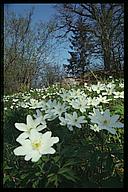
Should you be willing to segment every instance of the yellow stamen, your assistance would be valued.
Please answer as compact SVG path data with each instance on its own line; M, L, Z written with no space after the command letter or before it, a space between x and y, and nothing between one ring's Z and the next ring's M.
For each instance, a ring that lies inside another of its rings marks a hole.
M32 143L32 147L37 150L39 150L40 146L41 146L41 142L40 141L36 141Z

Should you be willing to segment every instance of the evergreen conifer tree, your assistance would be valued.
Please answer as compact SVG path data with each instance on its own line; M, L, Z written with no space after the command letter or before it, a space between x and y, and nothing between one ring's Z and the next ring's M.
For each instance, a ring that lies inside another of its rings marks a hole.
M69 39L71 43L70 49L72 50L70 52L69 50L70 58L71 59L68 59L69 64L63 66L65 67L66 72L74 77L81 77L83 78L86 71L87 71L87 67L89 64L89 55L93 50L93 45L90 40L90 35L91 34L87 33L87 26L85 26L82 16L81 18L80 16L76 23L76 27L74 31L73 29L73 35Z

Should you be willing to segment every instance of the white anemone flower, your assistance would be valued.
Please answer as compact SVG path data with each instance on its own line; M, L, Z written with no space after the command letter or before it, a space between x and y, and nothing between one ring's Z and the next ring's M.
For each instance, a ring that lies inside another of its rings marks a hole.
M120 83L119 86L119 87L124 88L124 83Z
M56 117L56 115L61 116L62 114L62 113L66 112L66 111L69 107L65 105L65 103L62 104L58 102L56 106L55 105L53 110L52 108L52 112Z
M84 86L85 88L89 86L88 85L85 81Z
M98 95L100 96L96 98L98 99L97 100L102 103L110 103L108 102L112 99L107 99L107 96Z
M51 101L53 100L49 99L46 104L46 110L45 113L47 110L51 110L57 105L57 101L55 100Z
M70 93L65 91L66 92L64 92L60 94L59 94L63 100L64 101L65 101L69 102L70 100Z
M96 124L92 125L90 125L90 129L91 129L96 132L98 132L102 129L100 128L98 128L100 127Z
M113 89L117 86L113 83L111 82L109 83L105 86L109 89Z
M56 152L54 148L52 148L53 144L60 142L58 137L51 137L52 133L53 132L47 131L47 132L43 134L38 132L37 130L33 129L30 132L30 134L29 139L23 139L18 142L22 145L14 149L14 154L17 156L25 156L25 160L27 161L31 160L33 162L37 162L40 158L43 155L50 154L54 154Z
M47 109L46 107L44 118L48 120L48 121L52 121L53 120L57 117L58 117L58 113L61 111L62 114L63 110L65 111L64 106L61 108L61 106L57 104L57 101L56 100L52 101L51 99L47 101L49 102L46 103Z
M18 105L19 106L23 108L28 108L29 107L29 103L27 102L19 102Z
M44 127L45 129L47 126L45 119L47 118L44 117L39 109L37 109L36 112L36 114L32 115L36 118L39 118L40 116L41 120L40 125L41 123Z
M19 100L17 99L13 99L13 102L17 102Z
M85 116L79 116L79 118L76 112L73 112L73 114L65 113L65 118L63 117L59 117L60 121L61 121L60 124L63 125L67 125L67 127L70 128L68 129L72 131L73 130L73 126L80 128L81 128L81 124L87 122L85 119Z
M92 92L92 87L89 85L85 87L89 92Z
M27 101L28 100L31 98L30 96L26 95L22 95L22 99Z
M57 118L59 116L54 114L53 114L52 110L47 110L45 116L44 114L44 118L48 120L49 121L51 121Z
M115 86L117 85L110 83L106 85L105 92L102 92L102 95L112 95L112 94L115 90Z
M41 101L39 102L38 100L34 99L30 99L29 105L30 107L29 108L31 109L42 108L43 101Z
M105 84L100 84L102 83L98 82L97 85L92 85L91 88L94 92L98 92L96 93L98 94L105 89Z
M124 126L123 123L122 123L118 121L119 117L119 115L116 115L110 116L110 112L109 109L107 109L103 112L102 113L98 110L100 109L93 109L93 112L95 113L89 113L92 115L89 115L89 117L91 120L91 122L98 125L99 129L104 129L109 131L110 133L115 134L116 134L116 132L114 128L122 128Z
M122 98L123 100L124 96L124 91L120 92L113 92L114 96L114 98Z
M80 96L82 97L76 98L78 99L73 99L70 103L71 106L75 109L79 109L82 113L87 111L86 110L88 107L89 109L88 102L88 101L86 97Z
M70 89L68 93L70 94L69 98L72 99L76 99L81 97L84 96L86 97L86 94L84 93L85 92L79 89L75 90L76 89L71 89L71 91Z
M17 141L22 138L24 138L24 139L29 137L31 129L37 129L35 130L40 131L44 129L45 128L44 125L40 125L40 124L42 120L42 119L43 118L39 117L35 119L33 119L31 115L27 115L27 124L23 123L15 123L15 127L19 130L24 132L21 134L20 135L17 139Z
M109 95L112 95L113 91L112 89L106 89L105 92L100 93L103 95L107 95L105 96Z
M100 102L99 99L98 101L96 97L91 98L91 97L86 98L88 99L88 101L87 105L90 106L98 106Z

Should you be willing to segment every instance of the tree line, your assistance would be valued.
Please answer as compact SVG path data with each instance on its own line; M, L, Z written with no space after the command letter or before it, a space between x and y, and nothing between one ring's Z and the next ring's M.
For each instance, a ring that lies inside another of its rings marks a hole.
M72 76L84 75L90 66L93 57L93 65L95 65L95 60L98 58L101 62L105 71L110 71L114 70L118 71L123 70L124 64L124 34L123 36L124 30L124 4L122 3L118 4L118 3L86 3L87 4L81 3L76 4L66 4L56 5L57 12L56 18L58 18L58 29L62 31L63 28L63 34L59 37L65 37L70 33L70 39L69 37L71 51L69 51L70 56L69 63L65 65L65 68L68 73L74 75Z
M48 86L60 80L62 71L60 66L57 63L54 56L57 43L53 42L54 36L55 27L55 22L51 20L47 22L38 22L34 24L32 19L33 19L34 10L33 8L27 11L24 15L18 15L14 12L9 9L6 9L4 15L4 89L5 93L10 93L27 90L33 87L37 87Z

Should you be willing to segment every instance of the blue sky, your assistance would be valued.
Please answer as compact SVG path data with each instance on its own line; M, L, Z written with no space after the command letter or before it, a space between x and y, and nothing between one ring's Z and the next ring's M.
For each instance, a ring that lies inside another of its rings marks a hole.
M27 13L33 6L34 8L34 13L32 19L33 17L33 24L40 21L45 22L49 21L53 16L56 12L56 9L54 7L55 4L49 4L45 3L39 4L25 4L21 3L15 4L11 3L13 4L4 4L5 8L7 5L9 9L13 11L17 14L20 15L18 14L24 15L26 11ZM68 43L66 44L60 44L56 50L56 54L55 52L56 58L56 63L61 65L65 64L69 64L68 63L67 59L70 58L70 54L68 52L70 48ZM91 58L93 59L92 60L96 65L96 63L100 64L100 60Z
M52 19L52 15L55 13L55 9L52 7L56 4L26 4L28 3L24 4L18 3L20 4L5 4L5 6L8 5L9 9L13 10L14 11L18 14L23 14L27 11L29 10L33 7L35 8L33 18L33 22L36 22L40 20L44 21L48 21L51 17Z
M46 22L50 20L52 18L56 11L54 7L55 4L48 4L44 3L40 4L26 4L28 3L24 4L19 3L17 4L4 4L5 8L7 5L9 9L13 11L17 14L23 15L24 14L33 7L34 7L34 13L32 19L33 17L33 23L40 22L38 21ZM68 49L64 48L63 49L61 44L56 51L56 56L57 54L56 60L58 64L63 64L67 63L67 58L69 58ZM67 47L66 45L65 47Z

